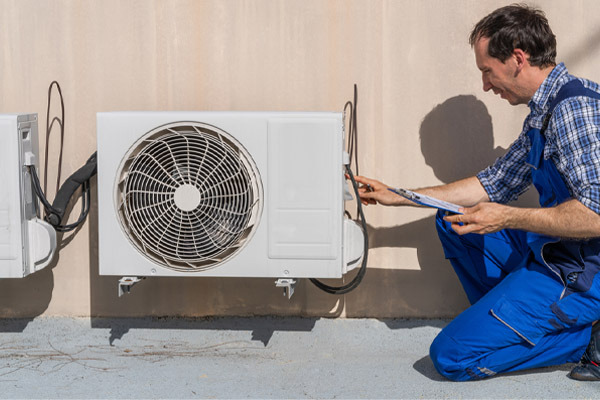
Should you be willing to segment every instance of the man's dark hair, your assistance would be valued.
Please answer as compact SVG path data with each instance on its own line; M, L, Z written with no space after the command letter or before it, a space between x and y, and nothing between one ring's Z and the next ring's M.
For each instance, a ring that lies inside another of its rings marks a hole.
M520 49L529 55L529 62L531 66L543 67L554 66L556 54L556 39L549 25L544 13L540 10L521 4L514 4L497 9L477 23L470 34L469 43L473 47L480 38L489 38L488 51L489 55L503 62L507 60L516 48Z

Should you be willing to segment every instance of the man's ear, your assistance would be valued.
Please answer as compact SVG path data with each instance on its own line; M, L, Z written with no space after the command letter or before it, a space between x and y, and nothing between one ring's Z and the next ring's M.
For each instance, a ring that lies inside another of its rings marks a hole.
M516 65L516 69L515 73L517 74L522 71L522 70L525 66L529 64L528 58L528 54L523 51L522 49L517 48L513 50L513 54L512 55Z

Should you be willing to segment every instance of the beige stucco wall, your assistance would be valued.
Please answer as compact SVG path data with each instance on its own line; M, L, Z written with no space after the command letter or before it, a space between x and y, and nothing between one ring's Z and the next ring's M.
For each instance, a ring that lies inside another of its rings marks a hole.
M0 0L0 112L37 112L44 127L47 89L51 80L59 80L65 97L66 123L63 179L78 168L96 148L95 115L98 111L141 110L340 110L352 94L352 84L359 84L360 172L398 186L414 187L446 182L473 174L499 155L517 135L528 108L514 107L483 91L467 36L475 21L507 1L322 0L174 1L119 0L85 1ZM368 207L366 214L372 231L369 270L361 288L345 296L326 295L302 280L289 302L269 279L152 278L135 287L131 295L117 298L116 278L98 276L97 213L95 206L85 226L73 236L65 235L58 260L49 268L24 279L0 280L0 317L34 317L38 315L116 316L147 315L281 315L401 317L455 315L468 305L450 265L444 260L433 226L433 211ZM558 38L558 57L574 74L600 80L600 3L595 0L549 1L533 2L543 7ZM58 142L56 133L50 144L50 166L56 166ZM50 169L49 182L56 180L55 168ZM71 218L77 218L78 204Z

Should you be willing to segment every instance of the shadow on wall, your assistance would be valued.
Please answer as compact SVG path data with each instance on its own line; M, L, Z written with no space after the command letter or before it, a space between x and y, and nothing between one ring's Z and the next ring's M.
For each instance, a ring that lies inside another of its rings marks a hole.
M17 318L10 324L0 323L0 332L22 332L33 319L41 314L47 309L51 299L54 286L54 281L52 268L58 263L58 257L51 264L41 271L35 273L23 278L0 279L0 314L3 318Z
M369 226L370 248L399 247L416 249L420 270L383 269L370 268L363 284L371 290L357 290L357 296L348 296L346 302L348 316L369 315L369 308L379 304L383 310L403 309L408 315L447 317L452 316L469 305L451 265L445 260L435 229L435 215L402 225L376 228ZM505 149L494 146L492 119L485 105L473 95L460 95L449 99L438 105L423 119L420 129L421 150L426 162L440 181L447 183L474 175L505 153ZM402 260L397 260L397 267L402 269Z
M472 95L461 95L449 99L434 108L424 119L420 128L420 136L421 150L427 165L431 167L434 174L444 184L474 175L505 153L506 149L494 146L493 127L491 118L484 103Z

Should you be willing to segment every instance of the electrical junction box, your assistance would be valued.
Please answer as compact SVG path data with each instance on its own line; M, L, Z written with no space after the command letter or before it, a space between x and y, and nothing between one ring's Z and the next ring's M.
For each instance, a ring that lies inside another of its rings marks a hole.
M56 234L53 227L39 218L39 202L34 190L29 167L38 165L38 122L36 114L0 114L0 181L2 185L0 192L0 278L22 278L47 266L53 258L56 247Z

